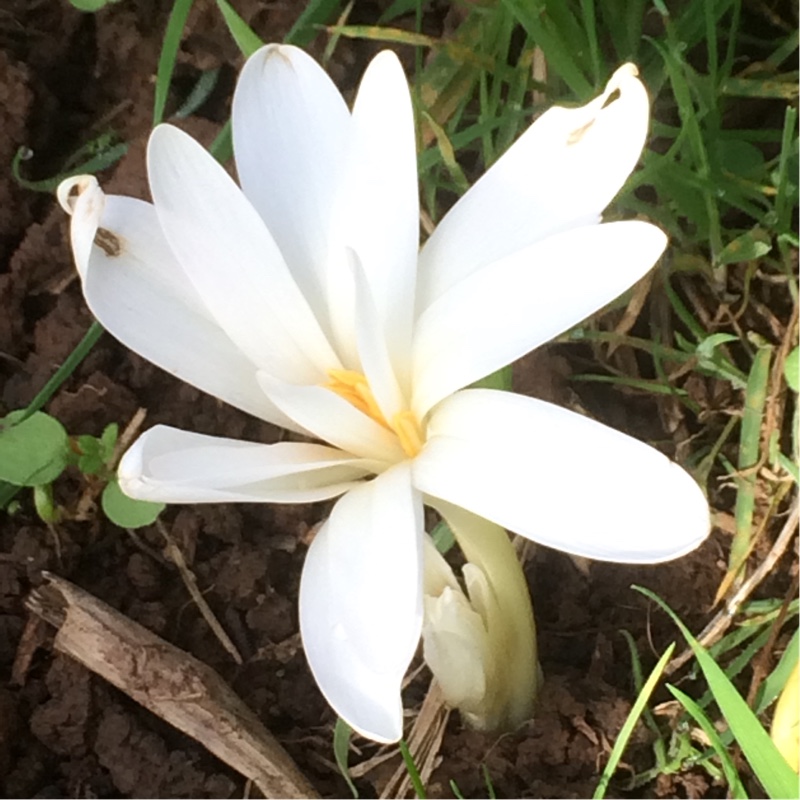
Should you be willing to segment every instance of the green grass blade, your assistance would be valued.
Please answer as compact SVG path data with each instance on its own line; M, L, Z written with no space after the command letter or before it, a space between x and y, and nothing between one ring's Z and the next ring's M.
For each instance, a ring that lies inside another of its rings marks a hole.
M775 701L784 687L798 660L800 644L800 630L795 630L794 634L778 664L760 686L756 701L756 713L761 713Z
M782 134L780 157L777 171L775 212L780 230L788 230L791 225L791 219L793 208L792 200L797 201L797 189L796 176L790 168L792 157L797 155L797 130L798 110L788 106L785 113L784 126ZM792 178L795 182L792 187Z
M416 795L421 800L426 800L427 796L418 770L405 740L400 739L399 746L401 754L409 775L410 780Z
M481 766L485 784L487 789L487 794L488 800L496 800L496 794L489 770L485 763L481 765Z
M337 718L334 730L333 741L333 747L336 764L342 776L346 782L354 798L358 799L359 795L356 787L350 775L348 762L349 746L352 730L346 721L341 718Z
M655 735L654 746L654 751L658 768L663 768L667 761L666 749L662 733L650 709L646 705L642 712L645 723ZM632 668L633 682L637 696L643 691L644 680L641 663L634 639L627 630L622 629L620 632L628 645Z
M605 793L611 778L616 770L633 731L648 702L651 695L666 665L671 657L675 647L674 643L669 646L652 671L637 698L615 742L605 768L593 796L593 800L600 800L605 797Z
M558 11L561 6L559 2L548 4L542 0L501 0L502 4L513 14L534 42L542 49L550 69L561 78L579 99L586 99L593 93L593 87L574 58L586 42L568 41L563 31L550 22L550 15Z
M154 101L153 120L154 127L163 121L164 113L170 85L176 61L181 39L192 4L193 0L175 0L166 28L157 70Z
M67 357L26 408L19 421L24 420L43 408L61 386L72 374L86 356L87 356L104 332L104 328L96 320L91 325L81 340Z
M178 119L182 119L190 116L202 106L210 96L217 84L220 73L220 67L203 71L199 78L178 110L174 112L174 117Z
M11 174L16 183L27 190L52 194L63 180L73 175L80 174L94 174L109 167L121 159L128 152L128 144L123 142L112 145L106 141L108 137L102 136L83 147L74 155L87 154L88 158L80 163L71 163L61 172L51 177L34 181L29 180L23 177L20 172L20 165L31 156L32 151L25 147L19 147L11 163Z
M736 478L737 492L735 508L736 531L732 542L729 559L730 570L738 570L749 552L755 504L756 480L757 476L754 468L758 464L760 453L760 433L766 400L772 351L772 347L762 347L757 350L748 376L745 394L745 404L742 418L738 464L739 470L745 473Z
M657 604L668 614L679 628L693 652L702 670L716 701L732 732L757 778L771 798L800 798L798 778L772 742L767 732L720 667L694 637L679 618L657 595L642 587L633 587Z
M593 81L596 85L600 83L602 75L602 69L599 45L595 3L594 0L581 0L580 5L583 18L583 25L587 35L591 60L592 72L592 77Z
M714 726L698 704L687 695L672 685L667 684L667 688L681 703L707 736L711 745L719 758L733 798L740 800L745 800L748 796L743 786L733 761Z
M216 0L219 9L223 16L225 22L231 35L244 56L248 57L258 50L264 44L261 40L227 1L228 0Z
M43 408L46 404L75 370L92 349L104 332L104 328L95 320L81 340L29 404L19 418L20 423ZM10 501L17 493L20 487L15 485L0 481L0 508L5 508Z
M285 38L285 42L301 47L307 46L318 34L317 26L323 25L336 16L341 6L341 0L310 0L301 14Z
M214 158L224 165L233 155L232 126L231 119L228 119L224 126L217 135L211 145L209 151Z

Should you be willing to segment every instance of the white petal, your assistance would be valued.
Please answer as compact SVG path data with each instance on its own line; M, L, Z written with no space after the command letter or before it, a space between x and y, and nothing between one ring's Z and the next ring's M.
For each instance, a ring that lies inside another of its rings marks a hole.
M424 597L425 616L423 628L424 658L439 684L448 704L467 714L479 710L485 701L487 686L487 667L491 657L486 629L479 614L474 611L467 599L461 591L446 587L438 597Z
M137 499L169 503L224 502L314 502L341 494L369 473L369 465L342 452L322 445L296 443L260 444L204 435L159 425L141 435L123 457L118 473L121 488L126 494Z
M334 327L345 345L352 336L352 317L349 312L353 301L344 295L350 291L351 282L340 274L346 270L345 248L350 247L356 252L368 279L379 317L384 322L391 358L402 379L409 374L408 356L414 309L416 269L419 239L419 209L413 112L406 79L397 57L385 50L372 60L361 82L353 112L353 136L345 179L334 209L333 239L328 291Z
M395 415L407 408L407 401L399 385L387 345L385 331L377 312L370 287L360 263L356 260L353 266L356 292L355 321L357 348L362 371L368 382L380 411L386 420L392 420Z
M424 607L423 632L424 658L439 684L448 703L465 714L477 710L486 695L487 672L491 666L491 653L484 619L475 610L461 588L450 566L436 548L427 534L424 538ZM487 583L483 572L473 564L466 563L462 574L474 584L480 580Z
M584 107L570 109L555 107L543 114L446 215L422 250L420 264L419 310L423 309L443 292L479 267L505 256L557 231L594 222L619 190L639 159L648 127L649 105L647 94L630 63L616 71L603 95Z
M438 596L448 587L456 591L462 591L451 567L436 547L429 535L425 535L423 541L424 563L424 582L423 587L425 595Z
M233 100L233 140L238 173L243 190L269 228L298 284L319 317L327 311L322 293L324 284L321 272L326 262L331 209L344 172L351 122L349 111L337 88L324 71L310 56L294 46L272 44L263 47L248 59L239 78Z
M263 373L259 373L257 377L265 393L280 410L312 435L358 457L391 463L403 460L405 456L395 434L356 408L343 398L331 390L319 385L296 386L278 381Z
M419 495L412 489L408 464L400 464L342 497L312 543L305 561L300 585L300 627L307 659L323 694L336 712L361 734L380 742L395 742L402 736L401 682L419 641L422 616L422 505Z
M159 125L151 135L148 150L148 170L155 207L167 241L211 313L236 344L251 360L284 379L300 382L312 381L327 370L338 365L338 361L289 271L270 233L257 213L220 165L190 136L169 125Z
M267 400L256 380L256 367L234 344L209 313L164 239L153 205L132 198L104 195L92 176L81 176L63 182L59 190L66 210L72 214L70 231L74 255L87 303L93 314L112 335L138 354L184 381L236 407L275 424L294 429L299 428ZM68 196L74 187L81 193L74 200ZM97 239L100 245L94 244L99 226L104 229Z
M421 315L414 333L414 410L420 418L445 396L497 370L565 331L608 303L642 277L662 254L668 240L662 231L646 222L630 221L586 227L552 236L473 273L441 296Z
M702 492L690 475L653 448L590 419L545 402L507 392L465 390L444 400L431 416L426 446L413 463L413 482L421 491L448 501L542 544L578 555L603 560L636 563L653 563L676 558L696 548L709 533L709 510Z

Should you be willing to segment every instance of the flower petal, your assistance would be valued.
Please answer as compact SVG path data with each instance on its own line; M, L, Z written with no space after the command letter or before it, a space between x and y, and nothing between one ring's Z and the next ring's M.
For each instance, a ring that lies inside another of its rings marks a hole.
M255 363L286 380L311 382L339 363L287 267L270 233L257 213L220 165L190 136L169 125L160 125L151 134L148 152L148 167L154 203L165 237L207 307L237 346Z
M425 596L424 603L425 610L423 632L424 658L440 686L448 704L469 716L485 705L487 685L487 668L492 656L485 627L479 614L473 609L461 590L446 587L439 596Z
M138 354L184 381L236 407L274 424L300 430L267 399L256 380L256 367L236 346L211 316L167 244L152 205L132 198L104 195L93 176L79 176L63 182L59 188L59 196L63 206L72 216L70 231L74 255L87 303L93 314L112 335ZM69 195L75 187L80 192L75 199Z
M369 465L342 452L322 445L284 442L270 445L209 436L158 425L141 435L122 458L118 472L120 486L126 494L136 499L170 503L226 502L313 502L336 496L354 486L370 472Z
M369 284L360 263L356 258L353 268L355 284L356 300L354 313L358 353L362 372L366 378L378 406L385 419L390 421L398 413L407 408L407 401L399 385L387 346L385 330L381 324Z
M401 682L419 641L422 618L422 503L411 485L409 464L399 464L371 481L347 493L338 502L311 545L304 564L300 589L300 627L307 659L323 694L338 714L363 735L381 742L396 742L402 735Z
M667 242L665 234L654 226L638 220L586 227L551 236L471 274L428 307L417 322L414 344L414 410L420 419L437 402L449 394L497 370L563 332L608 303L642 277L662 254Z
M419 490L459 506L537 542L578 555L603 560L636 563L653 563L676 558L696 548L709 533L709 510L702 492L691 476L652 447L590 419L545 402L506 392L487 390L464 390L443 401L430 418L427 445L413 463L413 482Z
M504 257L550 234L595 221L622 186L637 162L645 140L649 116L649 99L633 65L626 64L615 72L601 97L580 108L551 108L540 117L447 214L423 248L420 259L419 311L443 293L479 267Z
M320 319L327 313L323 292L324 282L321 273L327 257L331 209L343 176L351 127L350 113L339 91L325 72L308 54L293 46L271 44L260 49L248 59L238 79L232 108L234 153L242 189L268 227L300 288Z
M419 241L419 209L413 112L406 78L397 57L391 51L383 51L372 60L361 82L353 111L353 138L342 190L333 209L332 252L328 276L328 291L331 313L338 340L352 353L353 325L351 310L354 300L346 247L355 251L367 277L379 316L383 322L392 361L402 380L409 375L408 359L414 311L416 270Z
M389 464L404 459L404 454L395 434L356 408L335 392L321 385L297 386L279 381L262 372L257 375L262 388L269 398L280 410L312 435L356 456Z

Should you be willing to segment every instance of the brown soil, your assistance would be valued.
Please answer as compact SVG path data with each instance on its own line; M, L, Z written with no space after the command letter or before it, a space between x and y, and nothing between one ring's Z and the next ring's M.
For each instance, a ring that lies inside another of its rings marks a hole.
M245 659L237 668L203 620L171 563L162 557L163 541L155 529L140 530L138 540L108 522L90 501L97 498L75 473L58 480L55 491L68 516L50 530L37 518L27 493L14 516L0 515L0 792L9 797L236 797L245 791L244 780L188 739L73 662L51 651L52 633L29 617L23 602L45 569L60 574L217 669L284 745L323 796L348 796L348 789L332 763L332 715L309 673L298 638L296 597L309 531L325 517L328 506L290 507L250 505L169 508L163 515L210 605ZM21 169L30 180L55 174L71 152L97 134L112 130L131 147L119 166L99 176L108 191L147 197L143 150L151 121L153 80L169 4L166 0L127 0L94 15L79 14L64 0L8 0L0 14L0 223L0 402L3 411L26 406L92 323L73 271L65 217L51 196L19 188L6 171L18 146L27 145L35 154ZM628 649L618 630L628 629L651 665L677 633L630 585L643 584L663 596L696 630L703 624L724 568L724 536L718 532L699 551L675 563L651 568L593 564L585 575L566 555L540 548L526 566L538 619L545 686L534 723L500 740L467 731L453 714L429 788L430 796L452 796L451 779L465 796L486 796L480 765L485 763L499 797L588 797L634 698ZM125 425L140 406L148 410L146 425L165 423L209 433L259 440L275 436L263 425L178 382L126 350L106 335L47 407L74 434L99 434L110 421ZM224 119L232 82L241 60L211 1L197 2L180 53L176 86L186 88L205 68L222 66L224 90L182 126L208 144ZM264 38L281 39L302 5L242 0L235 5ZM348 90L376 47L365 42L341 42L331 71ZM631 791L652 796L723 796L700 775L688 775ZM525 390L545 395L562 385L548 376L552 357L524 362L517 376ZM667 441L654 405L640 404L627 428ZM653 762L647 733L638 731L625 759L640 770ZM362 796L376 796L391 770L383 766L357 780ZM33 656L23 675L11 676L21 649ZM627 795L624 769L610 787L609 795ZM359 740L353 763L366 759L377 749ZM407 706L413 709L421 698L418 681L410 687ZM366 22L377 17L371 3L363 3ZM180 102L171 96L168 112Z

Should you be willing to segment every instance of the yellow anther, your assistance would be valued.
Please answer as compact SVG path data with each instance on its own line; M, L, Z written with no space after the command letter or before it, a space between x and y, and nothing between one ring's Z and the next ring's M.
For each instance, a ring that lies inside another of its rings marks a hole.
M404 453L412 459L421 451L424 441L417 420L412 411L401 411L393 416L391 422L387 421L377 403L365 375L353 370L332 369L327 372L331 380L325 386L345 399L356 408L396 435Z
M391 429L384 417L375 399L364 375L352 370L331 369L328 373L331 379L327 387L341 396L361 411L385 427Z
M403 411L393 415L391 427L396 434L403 450L409 458L414 458L420 451L424 443L422 435L415 416L411 411Z

